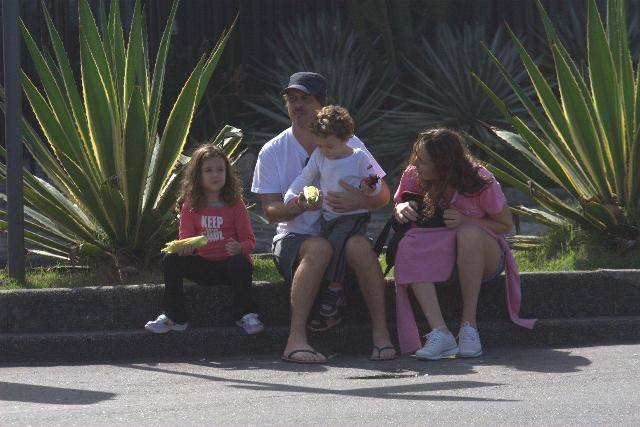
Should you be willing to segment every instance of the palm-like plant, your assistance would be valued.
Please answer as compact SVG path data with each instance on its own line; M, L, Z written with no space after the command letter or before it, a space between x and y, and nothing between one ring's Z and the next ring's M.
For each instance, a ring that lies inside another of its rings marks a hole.
M28 230L25 236L28 247L53 256L68 257L76 246L83 252L114 255L120 264L141 261L157 251L175 218L172 213L182 152L188 135L192 118L230 35L226 30L213 49L201 57L182 88L162 127L159 122L166 61L173 23L179 2L174 0L160 43L153 73L150 73L147 40L140 1L135 3L129 37L126 43L117 1L112 1L107 24L103 32L99 30L87 1L79 0L81 74L78 87L60 37L46 9L45 14L54 56L44 55L23 23L22 34L40 80L40 89L26 73L22 73L23 90L39 126L40 134L23 118L24 145L46 174L48 181L24 171L25 221ZM214 142L221 143L225 139L230 152L237 146L242 135L225 128ZM0 174L6 175L5 164L0 164ZM0 154L7 159L3 149Z
M348 28L340 17L321 14L316 18L307 18L294 26L282 26L279 39L267 41L276 59L275 66L266 70L257 67L256 74L261 82L269 88L265 93L264 102L247 102L258 114L259 118L256 135L260 137L269 137L291 125L280 92L286 85L291 74L298 71L314 71L326 76L331 101L338 103L348 109L355 119L357 133L376 154L383 156L388 149L378 137L376 129L379 124L379 110L394 86L394 81L389 76L389 67L374 67L368 59L362 47L358 44L355 31Z
M573 60L581 71L585 70L588 59L587 50L587 34L586 21L587 11L586 2L565 2L556 6L565 10L564 14L556 15L556 19L562 17L562 21L557 20L553 22L554 18L550 16L555 28L559 39ZM629 48L634 59L640 55L640 8L637 3L629 5L627 20L627 25ZM545 73L548 69L553 73L554 67L552 51L545 49L541 54L542 59L539 64ZM536 33L536 39L546 40L546 36L543 29L541 34Z
M507 123L499 110L479 85L471 78L470 71L475 72L517 114L524 113L524 109L520 107L518 99L492 62L481 49L481 42L485 41L518 83L523 84L526 79L526 73L519 63L517 52L504 33L502 27L492 35L488 34L482 25L465 26L461 31L452 30L448 25L440 25L437 30L436 38L432 43L423 37L418 55L414 58L407 58L406 62L413 84L405 84L406 95L402 97L403 105L399 111L389 113L389 120L391 124L387 129L389 139L395 139L399 144L411 142L417 133L426 128L436 126L446 126L466 132L485 140L492 137L486 129L486 125L501 126ZM523 89L526 93L534 94L531 87Z
M635 72L628 44L624 2L620 0L609 1L607 5L607 26L603 25L594 0L588 0L587 32L587 73L585 79L561 42L546 13L538 1L538 6L554 58L558 96L517 38L512 34L543 111L533 104L496 57L491 55L535 123L537 130L532 129L513 113L499 95L483 84L484 88L515 131L497 130L498 136L525 156L530 164L558 186L564 189L573 201L566 202L556 197L481 141L472 137L476 144L494 157L497 162L491 168L499 178L529 193L540 204L551 212L520 208L519 211L554 225L577 223L586 231L600 232L617 239L637 239L640 220L640 81L639 66Z

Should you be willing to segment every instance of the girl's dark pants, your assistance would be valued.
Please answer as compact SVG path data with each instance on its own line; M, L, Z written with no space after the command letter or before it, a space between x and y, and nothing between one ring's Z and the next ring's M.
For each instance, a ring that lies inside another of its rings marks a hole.
M176 254L168 254L163 260L165 287L163 298L163 309L166 315L173 321L177 323L184 323L188 321L188 316L184 305L183 286L183 279L185 278L204 286L231 285L233 289L233 316L235 320L240 320L244 314L257 312L257 307L251 297L250 286L251 288L253 267L245 255L236 255L222 261L210 261L196 255L188 256L180 256Z

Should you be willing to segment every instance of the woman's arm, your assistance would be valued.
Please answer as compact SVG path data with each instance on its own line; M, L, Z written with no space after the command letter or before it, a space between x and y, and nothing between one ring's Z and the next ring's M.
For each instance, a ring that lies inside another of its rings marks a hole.
M492 215L488 214L483 218L475 218L464 215L454 208L446 209L444 212L444 219L445 225L449 228L455 228L465 223L479 223L490 229L497 234L504 234L510 232L513 227L513 220L511 212L507 204L501 211Z

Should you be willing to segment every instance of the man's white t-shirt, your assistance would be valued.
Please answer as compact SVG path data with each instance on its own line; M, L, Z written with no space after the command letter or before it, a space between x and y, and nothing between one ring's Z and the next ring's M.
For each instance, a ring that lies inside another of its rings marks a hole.
M293 134L292 128L288 128L265 144L260 151L254 173L251 191L258 194L280 194L284 196L291 185L302 171L310 156ZM294 233L318 235L320 231L320 222L321 210L305 212L290 221L278 223L275 240L288 233ZM373 170L372 174L376 174L382 179L386 174L366 148L360 139L354 136L347 143L350 147L362 150L369 156ZM312 184L319 187L319 181Z
M312 185L319 179L319 188L323 196L322 214L325 220L331 220L342 215L358 214L368 212L365 208L343 213L332 210L328 204L326 195L330 192L345 191L340 184L340 180L355 188L359 188L362 179L374 174L373 166L367 153L360 149L354 148L351 154L343 158L335 159L330 159L324 156L319 149L314 150L309 161L300 174L291 185L284 198L285 205L303 190L304 186ZM371 196L378 194L382 185L378 182Z

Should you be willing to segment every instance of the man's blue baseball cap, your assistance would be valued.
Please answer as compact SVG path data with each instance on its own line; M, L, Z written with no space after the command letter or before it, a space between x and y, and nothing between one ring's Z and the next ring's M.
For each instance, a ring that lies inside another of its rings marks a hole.
M313 96L327 98L327 82L324 76L313 72L298 72L291 75L289 81L288 86L282 90L283 95L288 89L296 89Z

